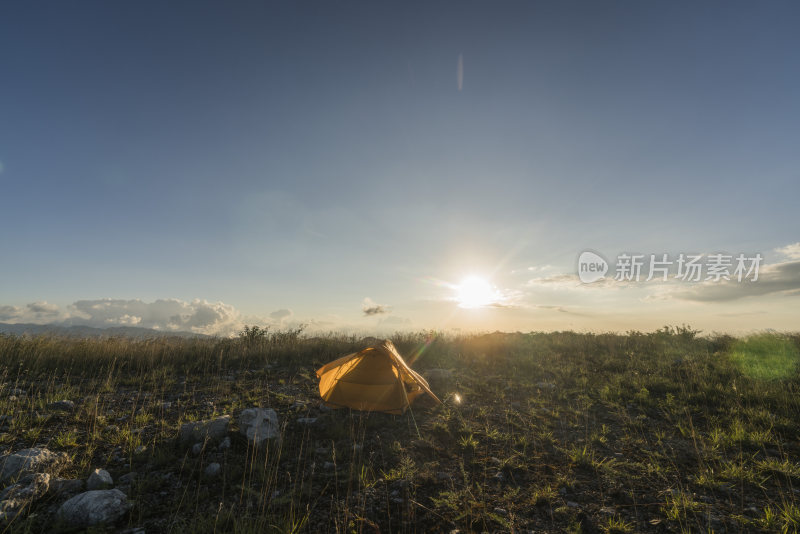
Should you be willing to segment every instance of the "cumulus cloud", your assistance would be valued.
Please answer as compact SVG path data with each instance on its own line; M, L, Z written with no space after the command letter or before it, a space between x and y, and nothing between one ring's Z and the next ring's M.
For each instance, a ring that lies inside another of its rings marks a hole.
M150 303L137 299L131 300L115 299L77 300L71 307L75 314L70 322L104 327L111 326L136 326L166 331L188 331L205 334L228 334L240 327L241 315L234 307L220 302L214 303L199 299L188 302L176 299L160 299Z
M339 318L320 320L306 319L298 321L292 310L284 308L276 310L264 316L245 316L232 306L221 302L211 302L200 299L185 301L178 299L160 299L149 303L139 299L105 299L77 300L64 308L45 302L36 302L22 306L0 305L0 322L47 324L59 326L89 326L98 328L117 327L137 327L157 330L165 333L179 331L210 335L228 336L237 334L246 325L255 325L280 329L311 325L318 330L327 330L342 322Z
M800 242L799 242L775 249L775 251L785 256L790 259L795 260L800 260Z
M59 311L59 307L55 304L51 304L45 301L41 301L39 302L29 303L26 309L37 317L50 317L58 315Z
M21 308L14 306L5 305L0 307L0 320L4 321L17 318L21 316L23 312Z
M382 304L378 304L368 297L365 297L362 303L362 310L365 316L370 316L384 314L390 312L390 307L386 305Z
M279 328L291 327L292 326L298 326L293 322L294 315L291 309L282 308L272 312L269 315L270 322L272 326Z
M685 289L677 288L666 295L678 299L702 302L711 302L730 301L747 297L762 296L771 294L800 295L800 261L791 261L766 266L760 269L758 281L744 280L740 283L735 279L723 282L704 282Z
M293 315L292 311L288 309L279 309L269 314L273 320L280 321L290 317Z

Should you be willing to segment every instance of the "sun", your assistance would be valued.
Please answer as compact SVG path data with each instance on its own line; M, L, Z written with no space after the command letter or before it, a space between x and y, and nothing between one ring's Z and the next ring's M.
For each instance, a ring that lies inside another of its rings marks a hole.
M480 308L489 306L497 302L498 298L497 292L487 280L477 276L469 276L461 281L459 285L455 286L456 293L456 297L459 307L466 308Z

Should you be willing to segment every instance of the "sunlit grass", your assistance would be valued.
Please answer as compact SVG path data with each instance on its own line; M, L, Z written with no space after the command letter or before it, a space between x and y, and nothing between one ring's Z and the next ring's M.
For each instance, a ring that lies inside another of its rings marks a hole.
M96 467L107 467L116 479L134 470L140 477L130 484L130 497L137 505L126 522L155 531L167 523L171 532L367 532L460 531L639 532L660 524L667 531L708 531L711 511L726 529L789 531L796 527L800 464L792 444L797 442L800 384L796 367L785 367L776 381L755 373L730 355L743 347L783 347L790 356L798 338L777 335L753 345L725 337L702 338L683 326L649 333L579 334L568 332L473 336L459 336L428 332L395 335L392 339L403 354L423 354L413 366L422 372L433 367L454 370L452 382L434 386L446 403L440 406L416 404L403 416L319 411L314 371L319 365L359 348L359 339L346 336L303 338L298 332L280 333L250 329L238 339L166 340L23 338L0 336L0 415L4 415L0 443L8 451L41 444L71 455L64 477L81 478ZM196 456L174 444L179 425L224 414L233 415L232 446L223 452L210 443ZM255 451L236 432L236 415L251 406L273 407L279 412L283 439ZM22 531L44 531L49 502L17 524ZM221 477L212 481L203 470L211 459L223 464ZM74 411L55 411L47 407L62 398L75 401ZM321 419L318 427L299 426L295 420L309 414ZM599 512L599 503L609 504L611 511Z
M730 357L733 363L747 376L759 379L775 379L786 378L796 373L800 357L797 346L789 339L779 335L771 334L757 334L738 341L732 347Z

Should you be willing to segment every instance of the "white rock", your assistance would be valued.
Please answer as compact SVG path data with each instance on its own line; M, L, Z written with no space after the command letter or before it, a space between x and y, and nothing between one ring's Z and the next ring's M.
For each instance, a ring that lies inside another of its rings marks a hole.
M279 437L278 417L276 412L272 409L254 408L242 410L239 420L240 433L246 437L253 445L262 445L265 441Z
M88 490L94 490L105 489L113 486L113 480L110 474L106 470L97 468L91 473L87 480L86 486Z
M212 442L217 443L226 436L230 422L231 417L226 415L215 419L186 423L181 426L178 437L179 441L182 445L187 447L199 442L203 442L207 439Z
M28 475L17 483L4 489L0 494L0 520L12 520L26 507L45 494L49 490L50 475L46 473L37 473L32 475Z
M31 448L29 449L24 449L14 453L0 457L0 483L5 483L12 482L20 477L30 473L39 472L43 472L52 469L62 463L66 463L68 458L66 454L62 453L54 453L45 448Z
M0 500L15 499L21 498L26 499L34 496L38 497L43 495L48 491L51 479L50 475L46 473L37 473L24 476L16 483L4 489L0 494Z
M58 514L63 520L76 527L85 527L103 523L113 523L123 516L131 507L124 493L116 489L94 490L85 492L75 496L63 503L60 508Z
M221 469L221 465L215 462L210 464L206 467L204 471L206 476L211 478L219 476Z

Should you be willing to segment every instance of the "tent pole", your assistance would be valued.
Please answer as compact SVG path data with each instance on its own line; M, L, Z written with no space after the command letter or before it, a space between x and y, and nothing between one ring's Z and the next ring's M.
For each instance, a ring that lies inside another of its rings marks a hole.
M401 378L400 383L403 393L406 404L410 413L419 439L422 440L421 435L414 416L413 411L411 407L411 404L408 399L407 393L405 387L405 383L402 379L402 375L399 368L398 371L398 376Z

